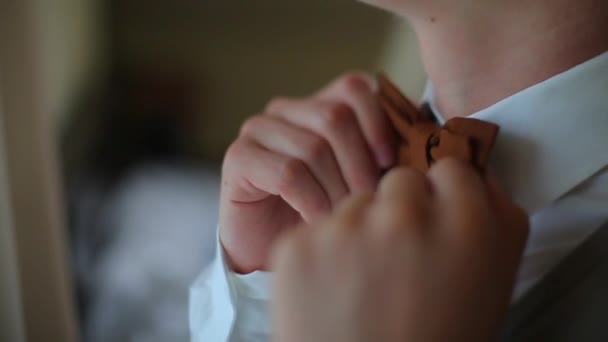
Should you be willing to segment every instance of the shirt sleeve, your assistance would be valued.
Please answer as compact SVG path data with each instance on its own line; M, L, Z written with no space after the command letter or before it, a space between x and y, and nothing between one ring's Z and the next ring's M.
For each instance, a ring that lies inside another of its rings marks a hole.
M235 274L227 266L222 246L218 238L215 259L203 272L195 282L190 291L190 329L192 342L259 342L270 341L271 331L268 305L270 298L270 273L259 271L244 275Z

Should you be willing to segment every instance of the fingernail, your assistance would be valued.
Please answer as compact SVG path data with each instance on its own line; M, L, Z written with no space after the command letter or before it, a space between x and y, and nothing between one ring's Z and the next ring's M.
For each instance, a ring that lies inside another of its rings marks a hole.
M379 146L375 149L376 159L381 168L385 169L390 167L394 165L395 159L395 155L394 150L390 144L384 144Z

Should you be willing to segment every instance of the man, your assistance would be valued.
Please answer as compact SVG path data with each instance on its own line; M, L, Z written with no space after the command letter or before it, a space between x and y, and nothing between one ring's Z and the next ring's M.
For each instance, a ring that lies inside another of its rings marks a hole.
M602 314L589 309L588 303L605 304L604 296L591 297L601 289L601 278L589 264L594 260L605 260L592 241L605 241L602 227L608 220L608 133L608 53L608 19L608 2L596 0L479 1L473 0L371 0L367 1L407 18L417 34L430 84L426 99L440 122L455 116L469 116L497 123L501 129L490 166L515 203L529 213L530 234L512 296L513 305L505 338L509 340L607 340L608 336L595 324ZM269 294L269 253L278 234L301 222L313 222L333 212L344 198L376 191L383 170L394 164L394 136L375 99L375 85L367 76L349 73L307 99L274 99L262 114L245 123L240 135L226 154L223 172L219 241L222 247L213 267L205 271L193 289L191 300L191 328L195 341L267 341L271 333L267 313ZM305 261L300 252L287 253L285 246L299 245L288 237L275 254L282 284L297 277L286 268L284 260ZM406 192L425 193L407 177L394 177L391 184ZM504 222L505 214L493 208L490 218L467 223L482 230L489 222ZM449 164L440 168L440 184L451 184L449 175L459 168ZM468 285L481 290L486 281L490 289L500 288L490 276ZM318 227L343 227L352 221L334 217ZM314 299L313 294L280 287L277 295L292 294ZM450 204L481 217L482 206L470 210L464 200ZM394 211L420 212L411 200L405 207L392 207ZM307 324L295 318L287 323L295 325L287 330L296 331ZM484 196L485 187L475 187L469 198ZM449 292L451 283L442 283L435 292ZM366 230L383 224L367 218ZM423 224L431 232L443 225L427 222ZM315 267L307 270L314 279L321 279ZM465 184L478 182L469 171ZM317 255L318 244L311 244L311 256ZM501 316L496 303L494 317ZM329 247L340 248L335 240ZM491 298L499 298L504 288ZM416 176L419 183L428 178ZM276 335L286 336L284 329Z

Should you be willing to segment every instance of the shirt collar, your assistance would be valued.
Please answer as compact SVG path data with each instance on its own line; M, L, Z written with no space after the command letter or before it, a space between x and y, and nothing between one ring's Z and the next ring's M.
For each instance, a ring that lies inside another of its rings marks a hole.
M492 153L490 164L493 170L517 203L532 214L561 197L608 164L608 51L582 64L522 91L470 116L471 117L495 123L500 126L500 132ZM433 88L429 82L424 96L440 122L444 121L433 102Z

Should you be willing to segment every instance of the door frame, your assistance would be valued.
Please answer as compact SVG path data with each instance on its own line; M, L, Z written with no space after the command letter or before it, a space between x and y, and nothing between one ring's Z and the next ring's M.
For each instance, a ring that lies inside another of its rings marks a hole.
M9 213L2 221L3 231L11 239L4 242L9 249L0 248L13 262L6 267L15 275L7 280L7 292L0 295L11 295L14 299L11 307L12 317L4 318L0 324L15 327L10 333L16 336L16 340L76 342L78 336L75 321L75 312L67 246L67 234L63 219L62 199L53 118L48 109L50 105L49 86L44 77L45 44L37 11L37 0L20 0L0 2L0 88L2 92L2 106L1 110L3 127L0 137L4 148L0 165L3 178L0 191L5 201L0 209Z

